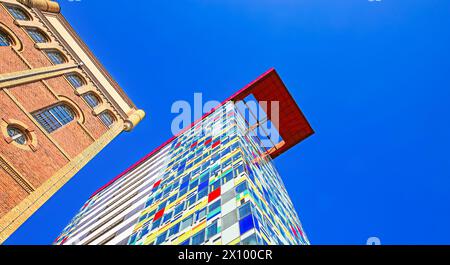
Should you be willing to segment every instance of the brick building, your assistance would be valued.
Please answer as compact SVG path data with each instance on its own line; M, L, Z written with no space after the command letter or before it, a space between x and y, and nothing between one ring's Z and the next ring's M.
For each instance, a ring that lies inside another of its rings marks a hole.
M137 108L94 56L60 13L59 5L55 2L46 0L0 0L0 244L10 235L35 211L114 138L123 131L129 131L144 118L145 113Z

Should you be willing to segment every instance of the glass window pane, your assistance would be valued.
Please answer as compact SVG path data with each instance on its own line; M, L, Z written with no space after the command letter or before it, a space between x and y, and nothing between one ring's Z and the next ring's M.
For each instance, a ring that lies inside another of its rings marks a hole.
M11 42L9 38L6 34L1 31L0 32L0 46L10 46L11 44Z
M251 214L252 210L251 211L251 206L250 202L248 202L246 203L239 208L239 219L242 219L250 214Z
M83 83L80 77L76 75L72 74L70 75L67 76L67 77L70 83L76 88L80 87L84 84Z
M253 229L255 225L253 221L253 217L252 215L248 215L248 216L240 220L239 223L240 231L241 235L250 230L251 229Z
M191 215L185 219L181 222L180 231L184 230L186 228L191 226L193 222L193 215Z
M164 215L163 223L165 223L171 220L173 213L173 211L170 212Z
M98 105L98 101L96 97L90 93L88 95L87 93L84 97L90 107L94 108L95 107Z
M198 200L199 200L207 196L208 194L208 190L206 186L204 189L203 187L203 189L199 191L197 196Z
M204 208L202 209L198 211L197 210L196 217L196 221L202 220L205 216L206 218L206 208Z
M207 232L207 240L208 240L212 237L218 233L218 222L217 220L215 221L209 226L208 225Z
M205 240L205 231L204 229L202 230L192 237L192 245L198 245L202 244Z
M33 40L34 42L39 43L43 43L47 42L47 38L37 29L27 29L27 31L30 36Z
M223 204L233 199L235 199L236 195L235 196L235 192L234 189L230 190L225 193L221 196L222 201L222 205Z
M242 240L240 244L243 245L257 245L257 239L256 234L252 234L252 235L248 237L243 240Z
M34 117L48 133L50 133L56 130L66 124L70 122L74 119L74 115L68 107L64 105L57 105L33 114Z
M100 114L99 117L102 121L107 127L111 127L111 126L114 122L114 120L110 113L106 112L104 112Z
M208 212L212 212L220 207L221 203L221 202L222 201L218 200L216 201L210 205L209 204Z
M15 19L22 20L29 20L28 16L25 13L25 12L20 9L20 8L12 6L7 7L7 8L10 13Z
M167 236L172 236L178 233L179 232L180 224L181 223L179 223L175 224L172 228L169 229L169 235Z
M184 210L185 202L182 202L182 203L175 207L174 214L175 215L176 215Z
M7 128L8 134L15 142L22 145L26 144L26 138L23 132L19 129L15 127L9 126Z
M151 230L153 230L159 227L161 222L161 219L163 218L160 218L152 223L152 226Z
M46 53L48 57L53 64L61 64L65 62L63 55L60 52L56 51L47 51Z
M238 222L238 220L236 210L234 210L224 216L222 219L222 229L224 230Z
M246 189L247 191L247 184L245 180L244 182L240 183L236 188L236 193L239 193L237 194L244 192Z
M165 242L167 234L167 231L164 232L158 236L156 241L156 245L159 245Z

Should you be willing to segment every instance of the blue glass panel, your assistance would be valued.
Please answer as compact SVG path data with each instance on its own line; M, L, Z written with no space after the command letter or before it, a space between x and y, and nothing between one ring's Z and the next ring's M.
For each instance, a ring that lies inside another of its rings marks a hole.
M165 239L166 241L167 231L164 232L158 236L156 241L156 245L160 245L160 244L164 243Z
M99 101L97 97L93 94L92 93L88 93L84 95L83 96L83 97L91 108L94 108L99 105Z
M104 124L108 127L109 127L114 123L114 119L110 113L108 112L102 112L99 116L99 117Z
M245 181L241 183L236 187L236 193L241 193L245 191L246 189L247 191L247 184Z
M28 29L27 31L30 36L33 40L34 42L39 43L43 43L47 42L47 38L38 30L36 29Z
M197 195L197 199L199 200L207 196L208 195L208 191L207 187L204 187L203 189L199 191Z
M169 229L169 233L168 236L171 236L177 234L179 231L180 223L176 223L178 224L172 225L174 226Z
M187 187L188 187L189 183L187 180L186 182L185 182L181 184L179 189L181 190Z
M218 233L218 221L216 221L218 220L214 221L211 225L207 227L207 239L209 239Z
M240 231L241 235L253 228L254 228L253 217L252 215L248 215L248 216L239 221L239 223Z
M20 8L12 6L8 6L7 8L10 13L15 19L20 20L29 20L28 16L25 13L25 12L20 9Z
M198 187L198 189L199 191L207 187L208 185L208 181L205 181L201 183L200 184Z
M246 203L239 208L239 219L242 219L252 213L251 205L250 202L248 202Z
M204 229L202 230L192 237L192 245L198 245L202 244L205 240L205 231Z

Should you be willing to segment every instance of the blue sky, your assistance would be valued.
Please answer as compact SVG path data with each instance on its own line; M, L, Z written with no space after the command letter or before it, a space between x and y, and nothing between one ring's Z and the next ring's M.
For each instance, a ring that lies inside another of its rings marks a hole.
M173 102L179 100L193 101L193 92L202 92L204 99L221 101L271 67L275 67L317 133L275 160L312 244L365 244L369 237L378 236L383 244L450 244L450 163L448 154L450 147L450 16L450 0L383 0L379 2L364 0L291 0L138 1L114 4L110 1L90 0L72 2L60 1L63 14L136 104L147 112L148 116L133 132L122 134L58 192L12 236L7 240L6 244L50 244L94 191L140 158L171 137L170 124L176 115L169 111Z

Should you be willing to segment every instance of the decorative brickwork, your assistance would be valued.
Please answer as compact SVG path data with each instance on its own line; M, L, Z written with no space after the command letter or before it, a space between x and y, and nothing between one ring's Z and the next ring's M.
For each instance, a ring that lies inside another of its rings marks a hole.
M10 41L9 46L0 46L0 210L0 244L102 149L122 131L132 129L141 120L132 115L138 111L130 100L80 39L61 14L58 3L47 0L0 0L0 30ZM63 104L73 116L68 122L58 122L56 114L38 117L34 114ZM102 102L99 108L93 109L83 97L86 92L94 92ZM111 127L106 126L97 115L100 110L107 111L114 116L115 124ZM9 135L8 126L15 126L24 135L25 143L18 143ZM44 34L47 41L36 43L26 28L35 28ZM82 78L83 87L75 87L68 78L71 73ZM48 54L48 51L59 51L65 62L60 63ZM52 131L48 130L49 121L58 129Z

